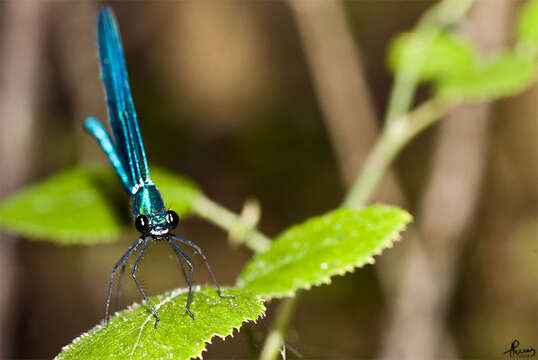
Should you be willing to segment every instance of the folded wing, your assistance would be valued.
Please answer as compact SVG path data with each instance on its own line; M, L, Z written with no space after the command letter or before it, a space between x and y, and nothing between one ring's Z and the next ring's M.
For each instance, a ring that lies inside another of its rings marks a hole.
M132 98L129 84L121 41L115 18L111 9L102 7L99 11L98 24L98 43L102 77L105 87L109 118L115 142L115 147L129 180L131 187L137 188L137 184L151 183L149 170Z

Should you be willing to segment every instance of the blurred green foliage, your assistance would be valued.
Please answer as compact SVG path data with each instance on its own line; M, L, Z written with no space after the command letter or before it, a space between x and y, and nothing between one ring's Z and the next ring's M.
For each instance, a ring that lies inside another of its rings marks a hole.
M391 70L395 72L400 67L405 67L407 63L415 63L420 62L422 65L419 70L419 79L423 81L442 81L458 75L463 72L469 72L473 68L475 61L475 51L471 43L466 39L457 33L446 31L438 32L431 29L412 32L404 33L394 38L388 51L388 65ZM421 43L426 46L420 47Z
M467 101L486 101L517 94L526 89L535 82L536 74L536 59L519 56L511 51L509 53L501 54L491 59L486 59L484 63L477 66L471 71L463 72L456 76L440 81L437 86L438 95L446 98Z
M518 41L526 43L534 47L538 47L538 0L530 0L525 3L522 7L520 11L516 25L516 36Z
M516 33L521 45L490 56L483 56L481 52L472 42L461 35L455 30L440 30L433 28L420 28L412 32L401 34L394 39L389 47L388 56L389 68L395 72L417 66L418 77L421 82L432 82L436 91L436 95L451 101L463 101L470 102L494 100L501 97L512 96L528 88L536 79L536 62L538 43L538 1L532 0L523 6L516 24ZM526 52L522 52L521 46L525 47Z
M7 232L23 235L35 240L46 240L61 244L92 244L98 242L109 242L118 239L121 234L132 229L128 199L124 193L115 173L110 168L94 167L76 167L61 172L50 178L23 189L0 202L0 228ZM189 215L192 210L191 204L201 192L192 181L157 167L152 170L152 177L162 191L167 206L175 210L181 216Z

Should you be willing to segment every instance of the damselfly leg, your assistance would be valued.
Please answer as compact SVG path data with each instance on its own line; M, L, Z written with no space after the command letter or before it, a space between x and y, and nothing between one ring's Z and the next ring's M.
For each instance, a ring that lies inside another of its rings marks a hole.
M107 294L105 314L105 327L109 326L108 325L109 315L110 302L112 293L113 282L114 278L116 272L120 266L124 266L127 261L133 252L144 240L143 238L139 238L124 254L120 259L115 265L112 271L110 279L109 286Z
M187 239L177 236L173 234L170 234L169 237L176 241L178 241L192 248L199 254L203 261L212 279L216 286L219 297L236 298L232 295L227 295L222 293L220 286L209 264L205 255L197 244Z
M194 266L191 260L190 259L180 247L169 237L168 236L168 241L172 246L178 255L180 253L190 267L190 274L188 283L188 287L189 287L187 300L186 307L186 311L193 320L194 320L194 314L190 311L190 307L192 291L193 278L194 270Z
M137 287L143 296L146 302L150 308L155 318L154 329L156 328L158 323L160 319L157 313L138 281L136 277L136 272L141 261L144 251L146 250L149 239L150 238L146 238L143 244L135 263L131 275Z
M183 262L180 258L178 253L172 245L172 247L174 256L175 256L176 261L186 283L187 284L189 283L189 279L187 277L186 271Z
M121 288L125 271L127 264L128 263L124 263L121 267L119 275L118 282L116 289L115 312L119 311L120 306L121 292Z

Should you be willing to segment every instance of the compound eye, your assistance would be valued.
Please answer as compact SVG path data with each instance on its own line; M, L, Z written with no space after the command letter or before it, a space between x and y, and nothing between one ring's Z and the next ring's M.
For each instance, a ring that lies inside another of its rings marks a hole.
M135 220L135 226L138 231L142 234L145 234L149 232L150 228L150 224L148 219L146 215L139 215Z
M167 213L167 221L169 225L172 229L176 228L179 222L179 218L178 214L174 211L173 210L169 210Z

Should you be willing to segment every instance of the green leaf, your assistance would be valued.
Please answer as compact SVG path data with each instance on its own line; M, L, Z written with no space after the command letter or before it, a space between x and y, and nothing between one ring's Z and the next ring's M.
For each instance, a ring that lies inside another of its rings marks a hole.
M151 169L151 178L162 194L163 199L167 208L175 210L179 216L184 217L190 215L193 211L193 202L202 194L197 184L185 177L176 174L159 167L153 166Z
M65 347L55 359L75 359L79 360L92 359L188 359L194 357L200 357L206 346L214 336L225 337L233 334L234 330L240 328L243 322L255 320L264 315L265 308L259 296L236 289L224 289L225 294L233 294L236 298L220 298L214 288L205 287L193 293L191 309L195 316L193 321L185 312L185 305L187 297L186 289L178 289L150 299L159 314L160 320L157 328L153 329L154 319L147 305L134 305L111 319L106 329L99 325L77 338L69 345Z
M433 30L421 30L414 32L401 34L392 41L388 53L388 60L389 66L394 72L403 71L405 76L406 69L414 69L418 78L422 81L437 80L453 76L466 71L472 68L476 57L474 48L466 39L452 32L441 32Z
M503 53L489 59L481 59L473 46L464 38L453 32L441 32L431 29L417 31L400 35L391 43L388 60L391 68L412 79L414 74L422 81L432 81L435 85L438 95L448 100L463 101L484 101L514 95L526 89L534 82L536 73L535 56L528 56L538 53L538 0L527 3L518 23L518 37L526 43L533 42L531 47L527 46L528 51L523 47L519 47L517 52Z
M519 42L527 46L538 47L538 0L530 0L525 3L521 8L516 25L516 36Z
M501 54L482 65L477 67L475 70L463 73L456 77L448 78L438 84L437 90L439 95L448 99L462 101L479 101L492 100L497 98L515 95L529 87L535 81L536 69L535 59L516 55L512 53Z
M0 227L3 231L36 239L41 239L63 244L87 244L116 240L120 234L133 228L128 199L116 175L112 170L98 167L77 167L57 174L45 180L21 190L0 202ZM191 181L157 168L152 168L152 179L159 186L166 204L184 216L191 212L191 204L201 192Z
M268 251L257 254L243 270L238 279L238 287L258 293L266 299L292 295L296 290L330 282L330 276L341 275L365 264L374 262L373 256L381 253L383 249L392 246L393 242L399 239L400 233L412 219L408 213L395 207L383 206L373 206L360 210L342 208L311 219L302 224L294 226L285 231L274 240Z

